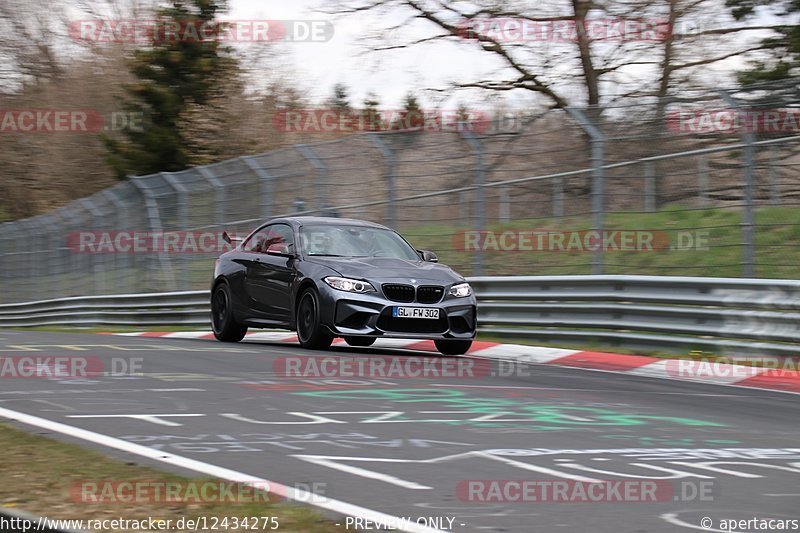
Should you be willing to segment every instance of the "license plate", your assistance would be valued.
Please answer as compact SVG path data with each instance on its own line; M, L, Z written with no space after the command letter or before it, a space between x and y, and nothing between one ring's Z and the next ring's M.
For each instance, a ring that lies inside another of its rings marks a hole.
M437 308L400 307L393 307L393 317L404 318L439 319L439 309Z

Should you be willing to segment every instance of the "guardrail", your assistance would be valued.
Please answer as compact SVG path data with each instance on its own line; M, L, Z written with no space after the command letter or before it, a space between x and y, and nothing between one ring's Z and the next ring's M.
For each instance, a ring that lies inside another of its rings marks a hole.
M74 326L109 325L120 326L184 325L209 326L209 291L185 291L177 292L75 297L0 305L0 327L21 327L55 325Z
M746 279L608 275L604 276L541 276L468 278L479 298L479 330L485 334L557 344L612 346L669 352L701 349L715 352L800 355L800 281ZM209 291L188 291L163 293L78 297L0 305L0 327L58 325L74 326L107 325L150 326L155 325L194 325L208 327Z
M482 333L535 340L548 343L592 344L669 352L701 349L714 352L789 355L800 355L800 281L724 278L605 275L597 276L496 277L471 278L470 282L479 296L479 322Z

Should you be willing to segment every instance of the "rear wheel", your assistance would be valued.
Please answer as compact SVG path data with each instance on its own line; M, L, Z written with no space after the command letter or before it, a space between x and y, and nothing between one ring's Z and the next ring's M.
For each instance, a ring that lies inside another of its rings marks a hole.
M212 295L211 302L211 313L213 333L218 340L225 342L237 342L243 339L247 331L247 326L237 323L233 315L232 301L230 289L227 283L220 283L215 289Z
M303 292L298 303L296 320L297 326L298 341L302 347L310 349L324 349L329 347L333 341L333 337L324 327L320 322L319 298L315 290L310 288Z
M445 355L462 355L466 353L471 346L472 342L471 340L435 340L434 343L438 351Z
M347 344L354 347L367 347L373 345L377 338L372 337L363 337L347 336L343 338Z

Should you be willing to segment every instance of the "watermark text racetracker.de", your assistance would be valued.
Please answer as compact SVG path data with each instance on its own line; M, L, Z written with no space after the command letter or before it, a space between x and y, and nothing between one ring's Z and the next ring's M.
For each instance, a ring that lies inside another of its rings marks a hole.
M515 503L522 504L545 503L584 503L607 504L643 503L703 501L708 502L714 501L714 481L688 481L672 482L665 480L626 479L609 481L541 480L520 480L514 479L484 480L461 480L456 487L456 494L460 501L470 503Z
M705 134L717 133L722 134L759 133L766 134L797 134L800 130L800 111L788 109L684 109L669 112L666 119L668 129L676 133Z
M140 479L87 479L73 482L70 491L70 499L76 503L92 505L113 505L162 504L253 504L274 503L286 500L290 491L294 501L314 504L329 501L329 487L327 483L319 481L310 482L296 482L288 486L273 487L267 481L259 480L236 481L220 480L195 480L171 481Z
M178 42L195 43L227 42L248 43L291 42L326 42L332 40L334 33L334 25L328 20L277 20L257 19L235 20L213 20L209 21L194 19L179 20L137 19L87 19L71 21L67 28L71 39L78 42L122 43L135 44L174 43Z
M672 35L672 27L667 19L649 18L594 17L579 21L567 19L533 20L529 18L511 17L472 17L458 22L457 32L460 37L467 39L487 39L499 42L517 43L536 42L563 43L577 43L582 36L590 41L623 42L635 41L656 42L666 41Z
M793 378L800 374L800 359L793 357L737 356L720 356L718 357L685 357L667 360L665 367L668 374L672 377L686 379L721 378L744 379L760 375L767 375L774 378Z
M290 356L278 357L273 361L272 370L277 377L298 379L319 378L323 379L336 378L392 379L471 379L487 377L529 377L531 373L528 365L511 361L470 358L452 358L409 356L388 356L372 355L368 357L322 356Z
M480 133L486 132L492 125L492 119L488 113L478 110L450 109L419 110L385 109L363 112L332 109L308 109L286 110L277 112L273 119L273 126L277 131L285 133L342 133L396 131L413 130L426 133L432 132L443 133L473 132Z
M131 131L144 131L145 125L145 113L134 111L114 111L106 113L93 109L21 108L0 108L0 134L39 133L94 133L126 130Z
M223 253L231 250L235 247L223 238L223 231L158 231L136 230L98 231L79 231L68 233L66 246L71 251L77 253ZM241 239L244 235L231 235L232 238Z
M189 231L112 230L85 230L72 232L67 235L66 248L75 253L106 254L155 253L174 253L178 254L195 253L213 253L217 255L233 250L236 246L235 242L244 242L248 235L233 233L229 235L230 242L225 239L223 230ZM251 235L244 245L246 249L263 251L270 246L281 244L283 240L267 231L260 231Z
M709 250L710 231L704 230L691 230L670 232L651 230L560 230L541 228L529 229L483 230L462 230L453 235L454 249L462 251L508 252L557 252L578 253L602 250L608 252L652 252L668 250Z
M123 357L101 358L94 356L46 356L40 355L6 356L0 355L0 379L27 378L56 379L83 379L99 377L124 377L143 376L143 357Z
M73 482L70 491L71 500L76 503L87 504L114 504L125 505L149 503L185 503L189 504L208 503L237 504L267 503L277 500L277 496L271 493L268 482L233 482L220 480L186 481L127 480L101 479L103 480L83 480Z

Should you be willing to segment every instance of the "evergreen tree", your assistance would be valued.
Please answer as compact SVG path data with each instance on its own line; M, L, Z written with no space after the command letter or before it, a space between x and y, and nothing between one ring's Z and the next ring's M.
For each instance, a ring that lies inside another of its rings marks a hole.
M351 106L349 100L349 92L347 88L344 84L338 83L334 85L332 97L329 99L328 103L331 108L343 113L349 113L351 110Z
M381 119L379 107L380 104L375 94L370 92L365 99L363 103L362 115L364 124L367 131L379 131L383 129Z
M425 122L424 112L420 106L417 98L413 93L409 91L404 98L403 109L398 120L395 124L393 128L403 130L423 127Z
M800 70L800 25L794 24L785 24L776 29L776 35L763 39L762 44L771 56L768 60L764 60L753 62L750 69L740 72L738 76L740 82L745 85L754 83L788 79L796 76ZM800 0L726 0L726 4L732 11L734 18L741 20L756 16L757 8L761 7L770 8L783 18L788 20L800 16Z
M123 140L106 137L104 141L109 152L109 161L119 177L181 170L193 165L193 155L185 132L181 128L183 117L190 108L197 114L197 106L201 107L218 97L218 87L231 74L236 72L236 62L219 39L224 26L215 20L216 15L226 9L226 0L173 0L171 6L158 11L156 18L158 22L148 46L134 51L129 67L138 81L126 87L129 97L125 104L126 111L142 113L146 118L145 127L137 129L127 128L122 130ZM171 24L179 29L176 35L164 30Z

